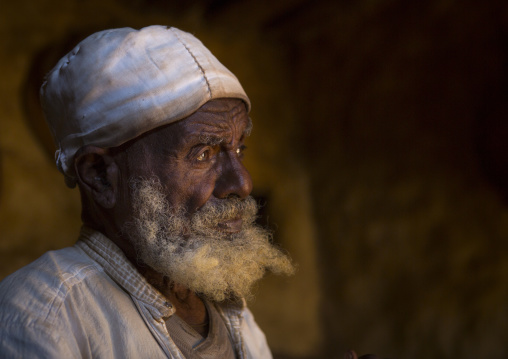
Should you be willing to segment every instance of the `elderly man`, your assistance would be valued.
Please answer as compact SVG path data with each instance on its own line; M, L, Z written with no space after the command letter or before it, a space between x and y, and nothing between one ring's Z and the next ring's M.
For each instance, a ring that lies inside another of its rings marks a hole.
M252 189L251 177L242 163L245 139L252 127L248 114L250 102L237 79L194 36L174 28L151 26L138 31L128 28L103 31L88 37L63 58L48 75L41 89L42 105L57 146L56 162L69 187L78 186L81 194L83 227L77 243L71 247L47 253L0 283L0 352L2 357L33 358L271 358L265 338L245 304L251 286L268 270L289 275L293 270L290 260L279 250L271 245L269 233L255 225L256 203L249 195Z

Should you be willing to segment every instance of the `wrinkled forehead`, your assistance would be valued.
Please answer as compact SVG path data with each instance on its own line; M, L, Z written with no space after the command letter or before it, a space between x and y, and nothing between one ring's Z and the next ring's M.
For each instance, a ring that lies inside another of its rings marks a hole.
M227 147L236 147L242 143L245 137L249 135L252 127L252 123L246 111L244 104L238 101L227 101L229 102L214 103L204 107L192 115L168 128L169 132L160 131L159 141L153 143L155 151L159 150L166 151L169 149L183 153L190 150L194 147L201 146L212 146L221 145Z
M252 122L248 114L246 105L243 101L236 99L221 99L219 100L213 100L208 102L192 115L181 121L180 125L186 127L191 131L196 132L207 132L234 131L243 135L249 135L252 128Z
M159 127L147 132L126 144L118 147L115 152L126 151L130 157L139 161L150 158L156 155L178 156L177 152L186 150L197 144L206 144L213 145L221 143L229 143L234 140L239 141L250 134L252 127L252 122L248 114L245 102L238 99L229 98L209 101L195 112L189 116L174 123Z

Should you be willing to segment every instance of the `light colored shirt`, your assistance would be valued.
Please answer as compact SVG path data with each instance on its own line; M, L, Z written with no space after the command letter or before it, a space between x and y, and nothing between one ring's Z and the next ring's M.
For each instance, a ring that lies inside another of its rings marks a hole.
M170 302L141 276L116 245L100 233L84 227L78 241L74 246L47 253L32 263L4 279L0 284L0 353L3 358L185 358L173 341L165 326L165 320L176 312ZM237 358L243 359L258 358L272 358L264 335L254 320L244 301L236 304L221 304L216 307L228 330Z

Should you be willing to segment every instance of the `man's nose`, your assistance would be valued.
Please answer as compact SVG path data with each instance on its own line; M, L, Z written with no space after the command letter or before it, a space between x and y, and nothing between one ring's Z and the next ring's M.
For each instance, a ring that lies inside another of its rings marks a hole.
M217 198L226 198L232 195L235 195L242 199L247 197L251 192L253 187L252 183L252 179L250 174L238 156L234 153L230 153L224 160L219 174L215 184L214 195Z

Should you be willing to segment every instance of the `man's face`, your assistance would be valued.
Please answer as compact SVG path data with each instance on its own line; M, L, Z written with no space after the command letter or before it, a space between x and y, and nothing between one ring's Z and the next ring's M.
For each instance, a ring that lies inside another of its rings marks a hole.
M135 249L137 258L159 273L217 302L231 296L248 296L252 284L263 276L266 269L279 273L291 273L292 267L289 259L279 250L270 244L271 233L255 225L256 203L249 195L252 188L251 177L242 163L244 138L251 128L243 102L236 100L220 100L207 103L197 112L184 120L147 134L127 148L127 164L122 180L128 180L127 202L131 211L130 218L123 228Z
M192 115L181 121L151 132L139 139L130 151L135 162L134 166L130 165L132 172L130 178L138 176L148 178L154 176L158 178L167 191L166 195L170 207L184 209L190 216L208 202L215 202L228 197L246 198L252 190L252 181L250 175L242 163L245 137L250 130L251 124L244 103L236 99L221 99L208 102ZM222 231L231 232L238 231L242 223L232 220L221 224Z

